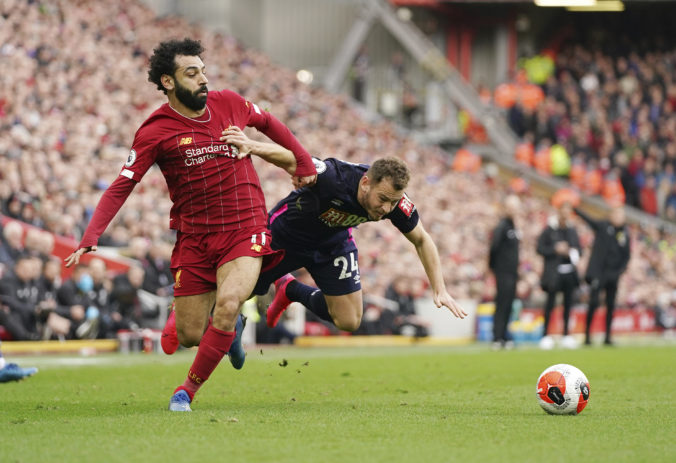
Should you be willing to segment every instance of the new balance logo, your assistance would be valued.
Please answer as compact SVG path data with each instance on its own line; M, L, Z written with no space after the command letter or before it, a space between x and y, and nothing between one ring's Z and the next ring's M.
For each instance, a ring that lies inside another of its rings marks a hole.
M192 137L182 137L179 143L179 146L188 145L186 144L191 144L193 141Z

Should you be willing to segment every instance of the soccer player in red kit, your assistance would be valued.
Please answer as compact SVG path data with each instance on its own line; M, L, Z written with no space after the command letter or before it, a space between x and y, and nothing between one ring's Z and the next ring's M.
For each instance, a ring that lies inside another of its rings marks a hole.
M103 195L77 249L66 260L66 267L77 264L84 253L96 250L97 241L135 186L155 162L164 174L173 205L170 214L170 227L178 232L171 263L174 276L175 319L179 342L185 346L200 345L184 383L174 391L169 408L173 411L191 411L190 404L195 394L225 355L237 348L240 369L245 358L240 342L241 335L240 306L251 294L261 270L274 263L277 253L271 249L264 198L258 177L249 155L220 140L223 132L230 126L256 128L294 153L294 160L281 162L277 159L256 153L262 158L287 170L298 187L313 183L316 171L310 156L288 129L270 114L232 91L208 91L204 64L200 57L204 50L199 41L187 39L161 42L150 59L149 80L168 96L168 101L150 115L137 131L130 154L119 175ZM212 321L208 318L213 306Z

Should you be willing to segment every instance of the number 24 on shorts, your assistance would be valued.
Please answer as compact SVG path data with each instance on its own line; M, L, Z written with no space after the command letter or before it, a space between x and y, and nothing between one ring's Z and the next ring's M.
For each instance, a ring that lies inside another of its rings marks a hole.
M352 277L354 273L355 281L358 281L360 277L359 272L358 263L354 252L350 252L349 256L350 264L346 256L340 256L335 258L333 263L335 267L340 267L341 271L339 279L344 279Z

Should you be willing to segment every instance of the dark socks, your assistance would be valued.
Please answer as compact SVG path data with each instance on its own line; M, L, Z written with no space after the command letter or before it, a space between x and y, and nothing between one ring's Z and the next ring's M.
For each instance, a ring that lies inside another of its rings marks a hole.
M333 320L329 313L325 298L322 292L317 288L305 285L296 280L289 282L286 288L286 296L292 301L299 302L316 315L323 320L333 323Z

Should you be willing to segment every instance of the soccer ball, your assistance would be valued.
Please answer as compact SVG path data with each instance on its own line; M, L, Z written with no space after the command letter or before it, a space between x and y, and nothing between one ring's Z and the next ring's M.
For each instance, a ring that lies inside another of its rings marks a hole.
M577 368L571 365L565 364L557 364L548 368L539 376L536 387L536 394L539 404L548 413L557 415L580 414L587 404L590 393L590 388L589 383L585 375Z

